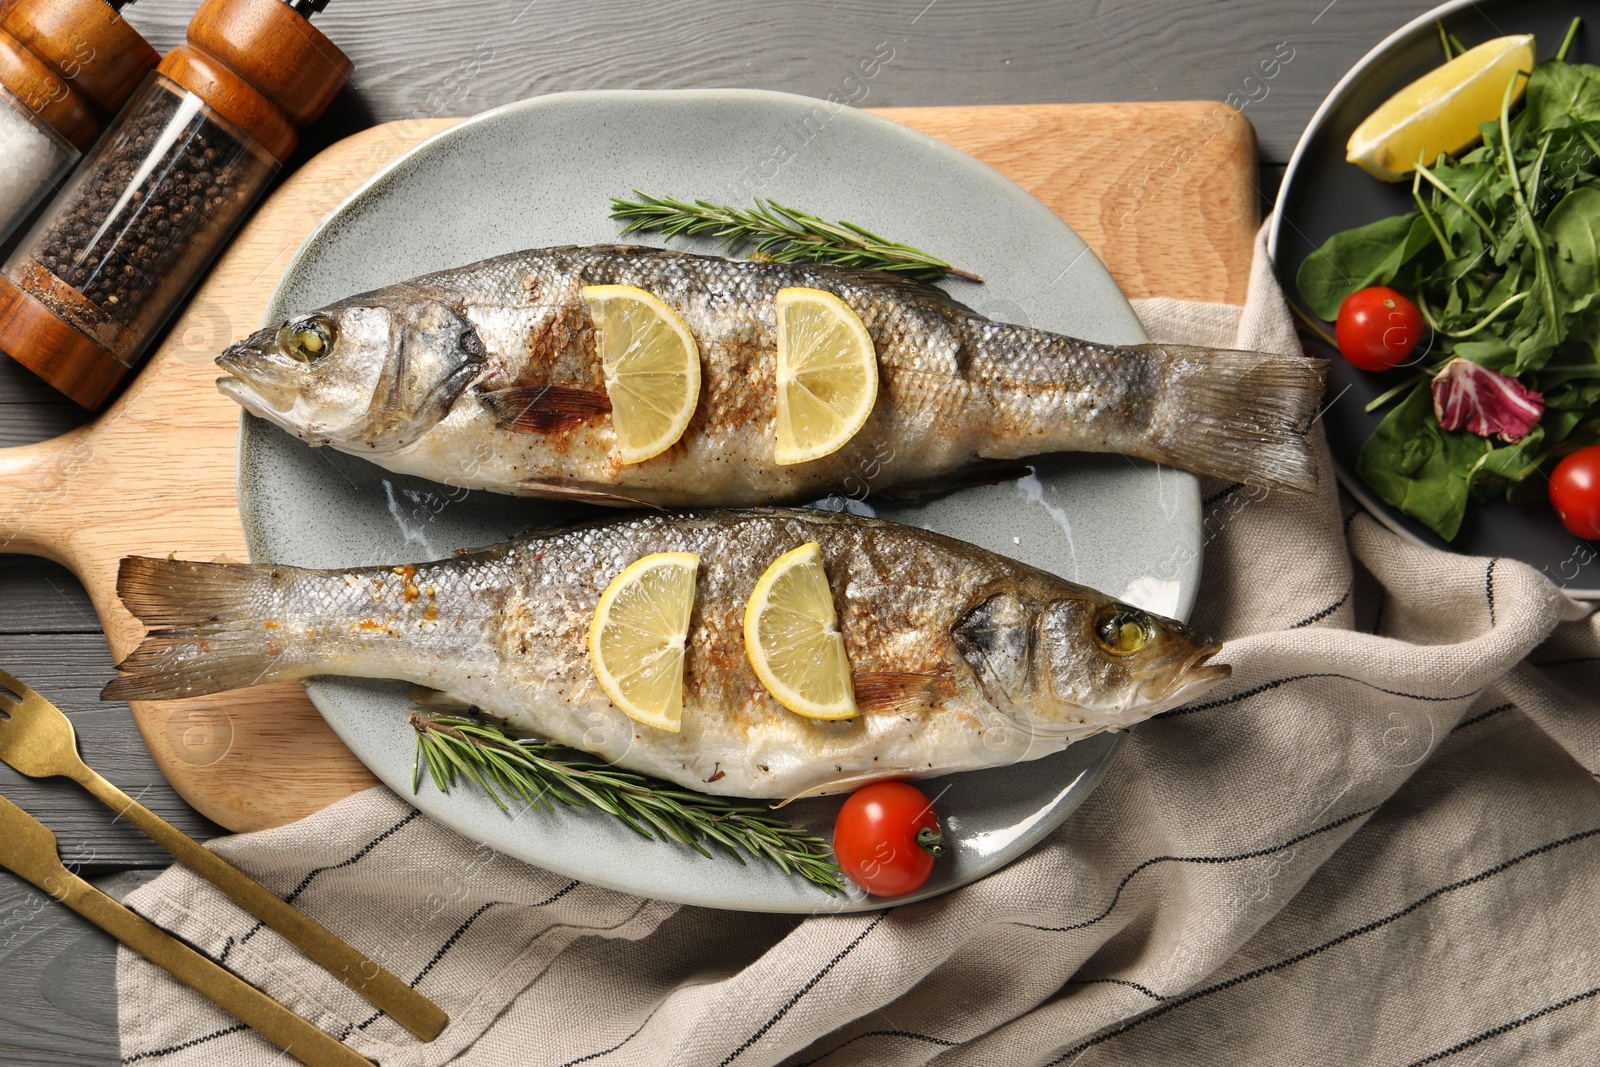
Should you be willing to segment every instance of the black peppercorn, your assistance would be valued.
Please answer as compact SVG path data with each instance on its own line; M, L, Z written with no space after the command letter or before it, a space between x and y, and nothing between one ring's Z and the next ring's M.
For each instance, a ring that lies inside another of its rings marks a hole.
M127 115L118 135L107 137L79 172L61 210L36 238L30 259L87 299L73 300L28 270L10 272L12 280L112 352L134 348L132 335L149 330L148 309L165 303L169 279L186 288L189 279L235 224L276 164L215 116L185 108L181 91L147 93ZM149 158L156 145L164 146L161 158Z

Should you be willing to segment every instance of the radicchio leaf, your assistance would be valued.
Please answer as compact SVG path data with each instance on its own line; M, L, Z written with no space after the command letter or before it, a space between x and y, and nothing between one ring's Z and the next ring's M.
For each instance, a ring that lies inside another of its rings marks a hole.
M1480 436L1497 436L1503 441L1514 443L1527 436L1541 416L1544 409L1543 396L1515 380L1466 359L1456 358L1447 363L1433 378L1431 385L1434 409L1440 426L1447 430L1465 429Z

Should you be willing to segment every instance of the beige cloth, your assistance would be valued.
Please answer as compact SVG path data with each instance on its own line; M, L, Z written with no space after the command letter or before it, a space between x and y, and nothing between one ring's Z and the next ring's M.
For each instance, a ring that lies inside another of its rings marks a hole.
M1140 726L1099 789L1045 844L999 873L933 901L874 913L799 920L671 906L588 886L493 854L430 822L386 790L371 790L288 828L220 840L213 847L433 996L455 1020L434 1045L416 1042L180 868L135 891L128 902L383 1065L657 1065L1039 1064L1598 1063L1600 1052L1600 726L1594 621L1529 566L1418 549L1340 503L1321 437L1323 492L1313 499L1206 484L1206 560L1195 624L1226 639L1234 679L1199 702ZM282 1063L275 1048L126 951L119 958L123 1063L175 1067ZM1245 309L1149 300L1137 308L1154 338L1294 351L1292 326L1261 254Z

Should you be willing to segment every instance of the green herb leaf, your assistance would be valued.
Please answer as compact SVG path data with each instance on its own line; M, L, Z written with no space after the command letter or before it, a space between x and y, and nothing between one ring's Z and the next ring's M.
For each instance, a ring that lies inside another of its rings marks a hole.
M1568 307L1575 312L1583 311L1593 303L1600 288L1600 189L1591 186L1575 189L1566 195L1551 211L1545 223L1545 228L1553 244L1552 266L1556 277L1567 298Z
M1413 257L1433 244L1433 235L1426 222L1417 212L1395 216L1334 235L1302 263L1297 276L1297 287L1304 302L1317 315L1327 321L1335 321L1341 302L1353 292L1372 285L1388 284Z
M1516 443L1494 447L1477 464L1471 488L1475 496L1482 499L1499 492L1510 485L1521 481L1542 456L1545 439L1545 428L1537 425L1526 437Z
M636 201L613 197L611 218L625 221L622 237L637 232L660 232L668 239L681 235L706 235L722 241L727 251L753 244L752 253L780 262L816 262L901 273L920 280L934 281L948 274L981 283L980 275L957 268L937 257L906 244L891 241L848 221L829 222L813 214L769 200L756 199L754 209L741 209L697 199L693 203L634 190Z
M1526 121L1531 129L1548 129L1563 116L1568 116L1580 123L1600 122L1600 67L1584 64L1571 64L1552 59L1540 64L1536 69L1527 89L1525 109Z
M567 758L566 750L546 741L513 738L495 725L478 719L411 715L410 722L417 735L417 754L412 791L421 789L421 766L425 763L436 786L445 793L463 777L488 793L501 810L508 810L507 798L521 800L533 809L550 810L557 801L576 807L592 806L616 818L641 836L684 845L709 858L711 854L702 842L711 842L744 864L745 854L777 864L784 871L800 875L833 895L843 889L842 876L826 840L769 814L765 807L694 792L592 760Z
M1357 473L1386 502L1425 524L1446 540L1455 538L1466 511L1474 468L1492 446L1474 434L1441 430L1434 415L1430 382L1420 382L1406 399L1391 411L1364 445L1357 460Z

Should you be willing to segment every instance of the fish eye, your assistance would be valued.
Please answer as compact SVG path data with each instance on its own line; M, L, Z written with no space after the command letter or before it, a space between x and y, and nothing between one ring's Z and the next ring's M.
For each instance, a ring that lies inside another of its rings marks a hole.
M326 355L333 345L334 327L332 321L323 316L313 316L308 318L288 323L279 330L278 341L280 349L292 358L307 365Z
M1114 655L1122 656L1131 655L1140 651L1152 640L1152 629L1148 619L1143 613L1113 606L1109 606L1101 611L1095 622L1094 631L1096 641L1104 650Z

